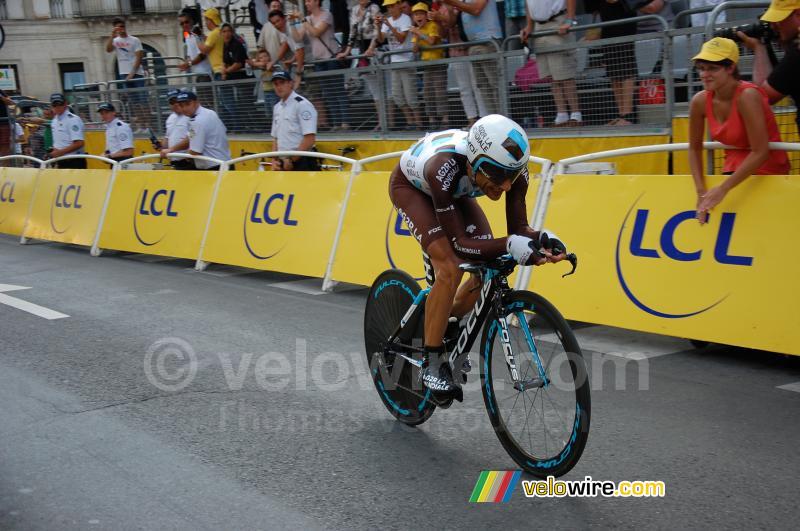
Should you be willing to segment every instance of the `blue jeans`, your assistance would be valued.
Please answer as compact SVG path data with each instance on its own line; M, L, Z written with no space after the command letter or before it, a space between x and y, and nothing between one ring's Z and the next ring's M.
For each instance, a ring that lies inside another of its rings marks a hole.
M338 126L348 121L345 115L346 101L346 96L344 96L344 80L342 75L337 75L318 78L321 87L322 97L326 106L329 124L332 126ZM321 72L341 69L341 62L336 59L314 64L315 71Z

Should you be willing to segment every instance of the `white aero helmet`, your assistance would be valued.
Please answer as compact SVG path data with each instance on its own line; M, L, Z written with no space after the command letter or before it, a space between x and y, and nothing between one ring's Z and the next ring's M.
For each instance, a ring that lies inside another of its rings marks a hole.
M527 165L530 154L529 144L524 129L512 120L502 115L492 114L479 119L469 130L467 137L467 157L474 173L480 172L493 182L497 184L501 184L509 179L513 182Z

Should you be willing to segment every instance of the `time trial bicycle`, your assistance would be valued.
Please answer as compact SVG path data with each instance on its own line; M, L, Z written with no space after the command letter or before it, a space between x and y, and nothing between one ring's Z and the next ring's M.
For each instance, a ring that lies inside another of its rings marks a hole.
M461 269L481 278L480 293L472 311L457 325L452 317L445 340L449 363L455 377L466 383L467 374L462 371L462 363L483 328L479 349L478 367L484 403L492 426L501 443L512 459L524 470L538 477L561 476L573 468L580 458L588 438L591 408L586 366L579 345L569 324L554 306L539 294L510 288L507 279L517 264L509 254L488 262L461 264ZM424 363L424 315L426 298L434 281L430 260L425 256L428 287L423 290L411 274L395 269L387 270L378 276L371 287L365 309L365 345L371 375L381 400L393 416L407 425L418 425L430 418L436 408L450 408L453 398L440 400L422 384L421 374ZM571 253L567 258L572 265L571 275L577 267L577 257Z

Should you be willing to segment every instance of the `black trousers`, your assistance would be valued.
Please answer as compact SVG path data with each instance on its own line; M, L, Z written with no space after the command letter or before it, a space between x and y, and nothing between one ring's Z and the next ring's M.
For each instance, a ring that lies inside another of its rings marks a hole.
M69 159L67 160L63 160L56 163L56 167L60 169L87 169L87 159Z

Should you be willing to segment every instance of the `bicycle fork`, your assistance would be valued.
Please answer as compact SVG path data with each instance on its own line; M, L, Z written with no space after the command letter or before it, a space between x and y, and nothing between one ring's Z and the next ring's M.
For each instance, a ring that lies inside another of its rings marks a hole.
M516 358L511 344L507 318L504 314L502 302L498 301L496 305L496 313L500 327L499 336L508 370L514 383L513 386L517 391L523 392L527 390L545 387L549 385L540 357L531 333L529 325L522 311L518 310L513 312L525 336L530 354L537 368L538 377L529 378L524 380L520 379L519 372L516 365Z

